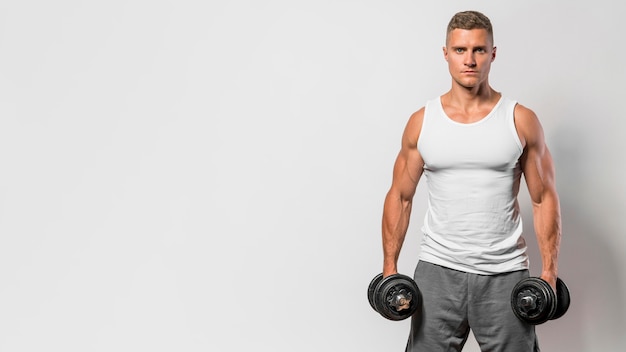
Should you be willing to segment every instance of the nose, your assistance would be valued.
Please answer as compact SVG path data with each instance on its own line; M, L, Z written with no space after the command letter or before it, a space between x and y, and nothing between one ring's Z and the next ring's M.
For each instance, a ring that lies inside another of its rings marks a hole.
M465 56L464 59L464 64L468 67L472 68L476 66L476 61L474 55L475 54L471 51L467 51Z

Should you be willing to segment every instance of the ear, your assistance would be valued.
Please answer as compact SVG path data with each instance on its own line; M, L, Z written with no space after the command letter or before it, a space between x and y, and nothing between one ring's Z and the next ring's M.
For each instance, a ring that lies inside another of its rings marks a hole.
M493 62L495 60L496 56L497 47L494 46L492 51L492 55L491 62Z
M446 46L442 47L442 48L444 56L444 58L447 62L448 60L448 54L447 47Z

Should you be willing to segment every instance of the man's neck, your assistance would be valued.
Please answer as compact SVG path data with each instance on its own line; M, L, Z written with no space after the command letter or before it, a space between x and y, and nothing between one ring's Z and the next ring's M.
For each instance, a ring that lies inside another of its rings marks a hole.
M453 88L441 97L441 104L447 116L453 120L460 123L472 123L478 121L487 116L497 103L501 96L501 94L492 89L489 85L485 85L482 89L472 89L459 86Z
M493 104L500 99L501 94L490 87L489 83L482 84L479 86L470 88L461 86L453 82L451 89L446 93L444 94L443 98L446 105L452 105L462 110L470 110L485 104Z

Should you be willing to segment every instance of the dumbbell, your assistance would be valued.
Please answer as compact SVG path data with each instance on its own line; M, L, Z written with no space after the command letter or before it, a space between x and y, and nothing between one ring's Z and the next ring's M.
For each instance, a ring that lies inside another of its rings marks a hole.
M401 274L394 274L384 278L381 272L373 278L368 287L368 299L371 306L374 310L387 319L395 321L403 320L413 315L417 310L420 299L418 287L412 278Z
M570 304L570 296L568 288L560 278L557 278L556 287L556 294L548 283L543 279L536 277L532 277L521 280L513 289L511 295L511 304L513 311L517 317L528 324L535 325L541 324L549 320L553 320L562 317L567 311Z

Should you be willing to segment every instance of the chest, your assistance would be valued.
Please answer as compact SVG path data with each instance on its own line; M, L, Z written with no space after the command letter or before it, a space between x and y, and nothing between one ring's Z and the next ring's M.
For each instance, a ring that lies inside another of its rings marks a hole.
M516 165L521 155L522 151L516 132L507 121L505 116L494 116L487 120L482 120L477 123L467 124L462 124L451 121L446 117L436 116L431 116L426 118L418 144L420 153L428 170L450 169L470 169L509 170Z

